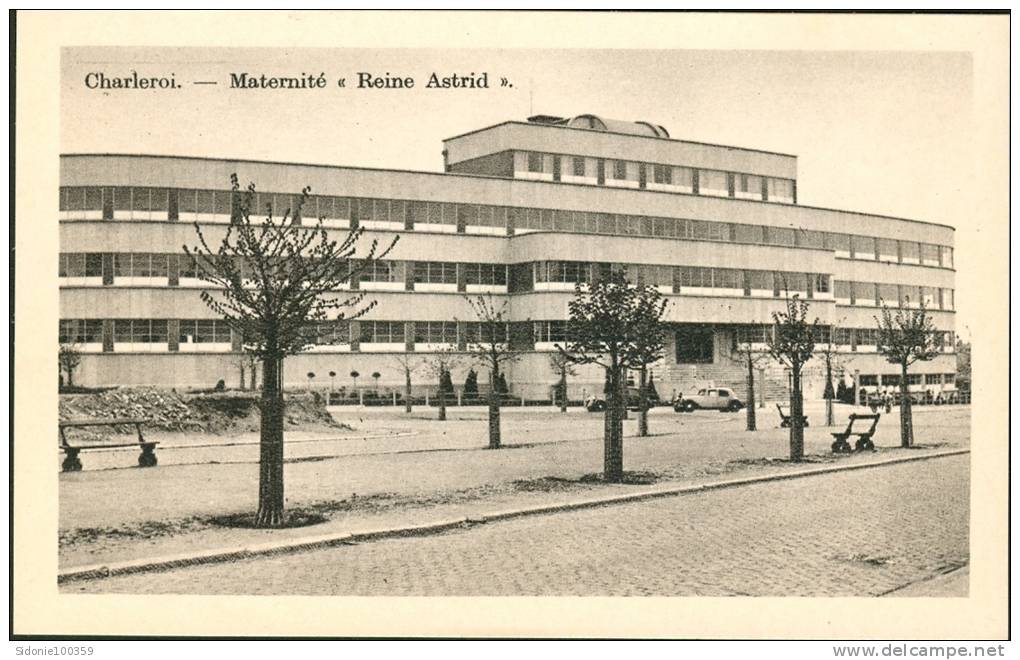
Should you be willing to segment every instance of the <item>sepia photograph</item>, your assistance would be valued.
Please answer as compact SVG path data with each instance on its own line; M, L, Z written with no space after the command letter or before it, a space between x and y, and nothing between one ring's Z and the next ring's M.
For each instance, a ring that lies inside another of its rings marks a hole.
M630 604L722 598L714 607L800 598L824 609L851 596L863 610L931 603L967 608L975 598L975 481L1005 485L1005 473L975 467L971 441L1005 455L1005 426L977 436L972 430L1005 385L1004 353L977 362L992 372L974 374L970 353L984 332L1005 341L1006 326L983 282L1008 267L982 245L1005 237L1007 199L977 164L994 158L975 137L988 62L963 48L813 47L771 35L772 48L597 42L580 47L395 43L334 45L292 40L175 45L83 38L54 51L55 147L30 156L57 184L38 192L49 214L17 223L47 225L50 251L20 253L48 279L18 284L18 298L52 305L52 328L32 329L46 364L31 365L48 396L32 404L57 439L33 464L57 525L38 549L55 559L55 572L35 582L70 609L120 596L317 597L427 597L415 603L484 596L498 602L559 597ZM290 29L315 33L317 15L343 34L344 15L275 14ZM984 17L994 35L1008 35L1008 16ZM982 216L975 188L997 205ZM537 25L572 16L528 15ZM940 636L933 619L920 638ZM325 634L358 635L342 624Z

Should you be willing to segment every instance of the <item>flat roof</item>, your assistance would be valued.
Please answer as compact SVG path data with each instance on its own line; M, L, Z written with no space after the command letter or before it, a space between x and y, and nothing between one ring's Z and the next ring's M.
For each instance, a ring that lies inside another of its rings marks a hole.
M129 158L157 158L179 160L196 160L216 162L231 162L286 166L306 167L414 174L422 174L436 176L513 182L517 184L529 184L563 186L572 186L603 191L623 191L634 193L681 196L757 204L766 204L772 207L795 208L841 213L922 224L951 229L955 233L956 227L947 224L873 213L798 204L783 204L758 200L724 197L706 196L689 193L661 191L645 189L619 188L611 186L594 186L583 184L490 176L467 173L430 171L327 164L321 163L306 163L240 158L155 154L121 153L82 153L61 153L59 157L106 157Z
M794 154L730 145L724 145L697 141L637 134L608 131L602 131L594 129L552 124L546 124L515 120L509 120L443 139L442 142L446 142L503 126L513 124L544 129L556 129L588 133L607 134L630 138L654 140L689 144L719 148L753 152L791 158L798 158Z

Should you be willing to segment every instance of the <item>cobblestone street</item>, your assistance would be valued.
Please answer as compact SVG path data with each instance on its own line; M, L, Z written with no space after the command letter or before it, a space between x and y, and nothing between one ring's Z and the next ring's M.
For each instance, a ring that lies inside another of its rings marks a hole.
M712 596L870 596L887 594L968 563L969 456L959 456L712 491L691 495L479 525L437 536L387 540L281 557L68 584L62 592L357 595Z

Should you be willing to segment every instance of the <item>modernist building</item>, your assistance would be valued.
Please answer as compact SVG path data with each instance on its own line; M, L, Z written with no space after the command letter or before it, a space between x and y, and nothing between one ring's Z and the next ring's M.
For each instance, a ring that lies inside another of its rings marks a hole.
M443 173L145 155L71 154L61 157L60 220L60 340L77 343L86 354L75 380L86 385L137 384L185 387L236 384L241 340L200 301L195 267L182 252L182 244L195 244L195 221L214 242L231 218L230 175L258 184L258 208L289 209L302 187L314 192L304 217L321 217L330 229L365 228L364 242L401 235L394 251L350 287L369 292L378 304L364 319L320 327L316 347L286 361L285 383L304 386L311 371L322 386L333 370L340 385L354 369L370 387L400 387L404 377L394 355L463 347L476 327L465 294L486 293L509 297L515 342L524 354L507 375L513 393L534 398L547 397L555 377L547 362L555 342L562 340L573 286L624 268L630 280L653 284L671 299L668 357L653 369L660 395L715 383L743 389L742 372L732 356L738 338L764 342L772 312L784 308L784 295L795 292L811 302L811 313L833 329L843 369L867 388L895 383L899 372L874 351L880 300L892 305L927 303L943 336L945 355L913 367L912 386L951 390L955 373L953 228L941 224L799 205L796 156L672 139L662 126L582 115L570 119L546 116L506 122L449 138L443 144ZM601 375L590 369L572 379L574 394L601 389ZM821 396L820 361L813 361L806 382L807 396ZM784 388L783 370L768 367L769 388ZM454 383L463 383L464 364L454 372Z

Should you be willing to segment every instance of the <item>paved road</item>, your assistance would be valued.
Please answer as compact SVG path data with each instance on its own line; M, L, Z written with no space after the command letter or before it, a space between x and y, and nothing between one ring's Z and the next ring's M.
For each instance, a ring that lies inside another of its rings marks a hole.
M389 540L280 557L66 585L62 591L141 593L362 595L657 595L855 596L878 595L940 575L942 571L968 563L969 456L962 456L714 491L700 494L487 524L437 536Z

